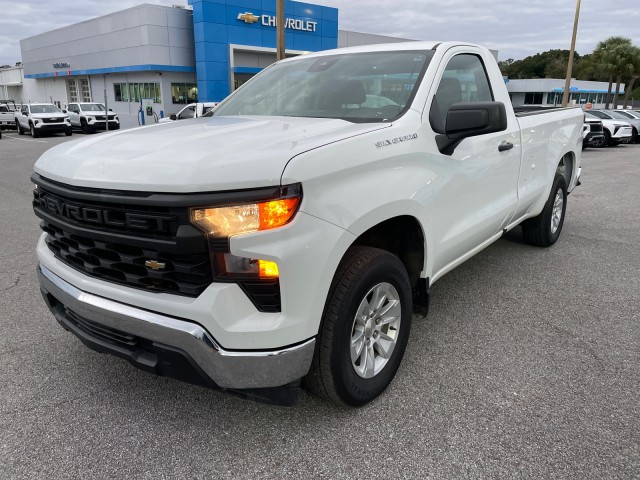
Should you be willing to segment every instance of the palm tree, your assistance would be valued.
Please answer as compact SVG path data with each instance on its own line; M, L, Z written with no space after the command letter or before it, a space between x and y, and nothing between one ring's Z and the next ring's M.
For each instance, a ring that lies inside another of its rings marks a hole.
M603 41L599 42L594 52L594 56L599 63L603 71L609 74L609 83L605 109L609 108L609 104L611 100L612 87L614 76L616 80L616 93L614 99L614 109L617 104L617 99L619 92L622 75L632 70L633 46L631 39L623 37L617 37L613 36Z
M629 84L627 86L625 95L623 108L626 109L631 96L635 81L640 77L640 47L634 47L634 56L633 54L634 62L633 60L634 67Z

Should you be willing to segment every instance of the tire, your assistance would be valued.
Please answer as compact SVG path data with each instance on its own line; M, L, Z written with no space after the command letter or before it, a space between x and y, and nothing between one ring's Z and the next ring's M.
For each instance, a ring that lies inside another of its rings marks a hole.
M393 379L401 362L409 337L412 314L412 292L407 272L401 261L389 252L374 248L357 246L348 250L338 268L329 292L317 341L311 368L303 383L310 392L328 401L347 406L361 406L371 401L383 392ZM369 302L373 302L376 294L385 294L382 305L371 313L368 309ZM352 342L358 337L362 340L355 345L360 345L360 353L352 360ZM387 319L394 320L378 323L380 314L388 313ZM389 349L393 343L393 349L386 359L382 354L385 349ZM366 318L356 318L357 311L365 310ZM372 362L366 362L369 352L373 353Z
M605 147L612 146L611 140L611 136L609 132L605 128L604 132L605 138L603 142L603 146Z
M24 135L24 131L21 126L19 122L17 120L16 123L16 128L18 132L19 135Z
M542 247L548 247L554 244L559 238L563 225L566 211L567 197L567 188L565 180L562 175L557 174L554 180L550 195L541 213L536 217L529 219L522 223L522 228L525 241L531 245Z
M65 131L65 135L67 136L71 136L72 134L72 129L70 128L66 130Z
M34 138L38 138L39 134L36 130L33 124L30 124L30 133L33 139Z
M83 134L87 134L90 133L88 124L84 118L81 118L81 129Z
M632 130L632 135L631 139L629 143L631 144L640 143L640 139L638 134L638 130L634 127Z

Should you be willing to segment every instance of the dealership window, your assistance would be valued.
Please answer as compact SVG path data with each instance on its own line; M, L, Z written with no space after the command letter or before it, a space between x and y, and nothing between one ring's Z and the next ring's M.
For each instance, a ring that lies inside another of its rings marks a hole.
M543 97L543 93L539 92L528 92L530 93L525 93L525 99L524 104L531 105L542 104Z
M172 103L177 104L181 104L194 103L198 101L198 92L197 85L192 83L171 83L171 89Z
M141 99L153 99L154 103L161 103L161 95L160 84L157 82L149 82L145 83L114 83L114 91L115 101L120 102L140 102Z

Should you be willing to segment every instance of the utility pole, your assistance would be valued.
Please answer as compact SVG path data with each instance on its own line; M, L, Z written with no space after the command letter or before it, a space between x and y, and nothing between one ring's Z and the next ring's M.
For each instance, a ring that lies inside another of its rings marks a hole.
M104 95L105 117L105 131L107 131L108 133L109 127L109 117L108 108L107 93L106 74L103 75L104 89Z
M276 17L277 39L277 61L281 60L285 58L285 23L284 0L276 0Z
M568 105L570 85L571 80L575 48L579 16L581 0L577 0L573 31L572 39L569 58L565 83L562 102L562 107L566 107Z

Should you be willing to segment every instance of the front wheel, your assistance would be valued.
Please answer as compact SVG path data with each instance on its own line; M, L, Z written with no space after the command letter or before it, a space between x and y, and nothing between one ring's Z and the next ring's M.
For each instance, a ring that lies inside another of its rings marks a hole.
M35 128L33 124L31 124L30 127L30 133L32 137L33 138L37 138L39 135L39 133Z
M559 237L563 226L566 209L567 197L567 187L563 175L557 174L554 180L550 195L541 213L537 216L527 220L522 224L522 228L525 241L531 245L543 247L548 247L554 244Z
M374 399L384 391L393 379L400 364L408 341L411 325L412 299L410 281L405 267L396 256L386 251L369 247L352 247L344 257L337 271L328 296L312 364L309 374L305 378L305 384L310 391L320 397L342 405L361 406Z
M69 129L65 130L65 135L67 136L71 136L72 134L72 130L71 128L67 128Z
M16 128L18 132L19 135L24 135L24 131L19 122L17 120L16 122Z

